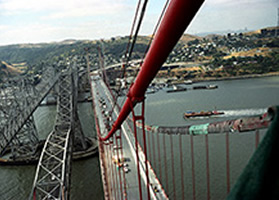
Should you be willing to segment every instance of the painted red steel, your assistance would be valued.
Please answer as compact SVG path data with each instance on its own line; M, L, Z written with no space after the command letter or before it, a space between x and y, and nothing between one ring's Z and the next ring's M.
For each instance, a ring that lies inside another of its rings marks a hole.
M112 136L120 127L123 122L127 117L131 111L130 102L131 100L134 107L137 102L143 99L146 90L149 85L154 78L161 67L187 27L198 10L202 4L204 0L172 0L169 5L167 9L164 17L157 32L139 73L135 82L130 88L127 99L120 113L111 130L106 137L99 139L106 140Z

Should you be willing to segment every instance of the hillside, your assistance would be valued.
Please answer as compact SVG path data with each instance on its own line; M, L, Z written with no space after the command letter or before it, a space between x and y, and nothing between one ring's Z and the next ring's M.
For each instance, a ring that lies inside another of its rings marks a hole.
M257 47L259 48L255 48L245 51L233 52L229 55L228 56L224 56L223 59L229 59L233 57L247 57L260 56L264 56L264 57L269 55L270 51L270 48L264 47Z
M248 63L254 63L255 58L259 61L257 68L261 68L261 72L265 71L264 65L266 66L276 62L278 58L279 39L273 36L277 27L271 27L258 30L245 33L232 33L225 35L212 34L202 37L188 34L184 34L171 53L166 62L167 64L174 63L186 63L190 62L199 63L203 63L209 68L215 69L221 66L231 68L238 58L237 67L242 68L241 65L249 65L249 70L247 69L247 73L252 71L253 65ZM29 72L36 73L40 71L42 64L46 63L50 64L64 60L70 59L77 55L84 61L85 49L89 49L89 57L92 64L97 67L99 62L98 47L102 47L104 54L105 64L109 65L121 63L126 52L127 44L129 40L128 36L123 37L119 36L104 40L66 40L59 42L32 44L23 44L4 46L0 46L0 60L4 60L8 63L25 63L29 68ZM151 36L138 36L131 59L138 59L142 58L148 47ZM5 74L16 72L19 68L14 69L7 67L0 73ZM269 70L277 71L277 64Z
M51 60L60 56L69 56L73 54L84 54L84 48L90 48L90 52L97 55L97 47L100 46L100 41L78 40L64 40L66 41L48 43L30 44L20 44L4 46L0 46L0 60L4 60L10 63L18 63L25 62L31 65L41 62L43 60ZM126 37L114 37L107 40L103 40L103 44L104 50L106 55L116 62L119 62L121 58L125 53L129 37L125 36ZM140 58L144 53L148 45L151 36L138 36L136 44L134 50L134 58ZM184 34L180 41L180 44L184 45L191 41L196 40L202 40L202 38L194 35Z
M185 43L187 43L194 40L199 39L197 40L201 40L204 38L202 37L201 37L193 35L188 34L184 34L180 39L180 42Z
M0 63L1 69L0 67L1 72L2 72L8 75L17 75L23 72L19 69L15 67L14 66L7 63L3 61L0 61Z
M3 61L0 61L0 79L1 81L4 77L8 77L18 75L22 73L23 72L20 68L14 67L14 66Z

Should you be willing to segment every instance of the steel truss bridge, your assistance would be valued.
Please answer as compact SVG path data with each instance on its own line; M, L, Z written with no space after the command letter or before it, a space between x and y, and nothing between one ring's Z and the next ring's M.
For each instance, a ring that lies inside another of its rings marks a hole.
M12 156L20 156L24 155L33 154L35 150L34 147L38 146L38 137L36 129L34 124L33 113L50 91L58 80L59 74L55 73L55 69L53 67L48 67L44 72L40 84L34 86L33 80L29 78L23 78L19 77L9 81L1 85L0 104L1 103L0 111L1 119L3 116L3 120L1 120L0 145L0 155L3 156L6 152L10 150L21 149L21 151L16 151ZM31 132L23 130L25 129L31 130L29 131ZM30 132L27 134L25 133Z
M97 144L94 138L86 138L83 133L77 111L78 89L81 83L79 80L81 75L87 77L86 73L78 71L75 62L70 65L59 71L53 66L47 66L41 76L41 80L36 80L30 77L25 76L17 77L9 80L1 85L0 98L0 111L1 119L0 146L1 164L19 164L38 163L35 179L30 198L45 199L69 199L69 197L72 154L76 158L94 155L96 152ZM37 130L34 122L33 113L52 89L58 86L57 113L55 126L45 141L39 141Z

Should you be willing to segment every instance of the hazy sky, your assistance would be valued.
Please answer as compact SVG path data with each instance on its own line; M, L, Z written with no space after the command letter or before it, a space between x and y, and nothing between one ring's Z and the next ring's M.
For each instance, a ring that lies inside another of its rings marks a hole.
M137 0L0 0L0 45L20 43L32 43L58 41L66 39L93 39L108 38L121 35L122 36L129 34L131 25L135 10ZM252 30L270 26L276 26L278 21L277 16L277 10L279 6L279 0L205 0L205 2L186 31L188 33L193 34L204 32L209 32L231 30L237 30L246 28ZM149 0L148 6L141 31L142 36L151 34L158 17L166 0Z

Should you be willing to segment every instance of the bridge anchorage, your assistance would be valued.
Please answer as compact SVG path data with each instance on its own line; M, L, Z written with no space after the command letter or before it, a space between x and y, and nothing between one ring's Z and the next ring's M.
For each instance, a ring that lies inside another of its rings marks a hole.
M41 74L40 79L36 79L28 77L17 77L10 80L1 85L0 96L0 114L1 118L0 127L0 164L7 165L34 164L38 162L46 140L39 140L38 134L34 120L33 113L53 88L58 85L57 119L54 129L60 129L63 125L64 121L63 121L66 116L65 112L65 108L71 104L71 107L68 108L71 113L70 119L71 125L71 132L73 132L73 159L79 159L88 157L96 154L97 150L97 142L92 138L85 137L83 133L77 111L77 103L79 80L80 73L75 69L65 69L61 72L57 72L52 65L50 66ZM65 88L71 96L71 103L67 102ZM65 85L67 79L70 86Z

